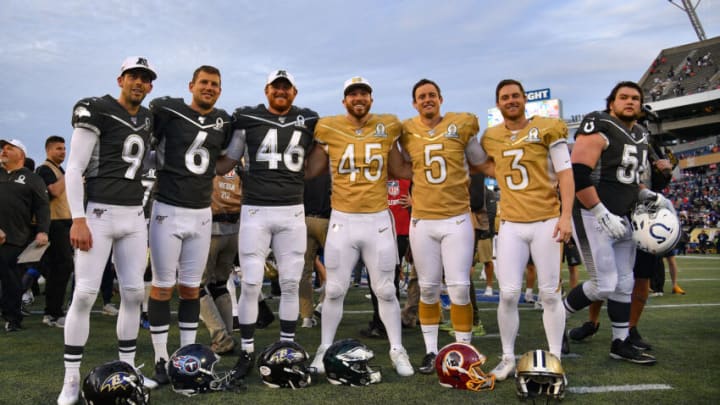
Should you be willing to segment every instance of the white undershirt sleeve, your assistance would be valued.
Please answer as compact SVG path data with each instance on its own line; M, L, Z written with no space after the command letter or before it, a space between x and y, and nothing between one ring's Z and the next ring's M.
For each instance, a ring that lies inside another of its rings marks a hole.
M553 166L555 173L559 172L563 170L570 169L572 168L569 151L566 141L558 141L550 146L550 156Z
M94 149L99 137L92 131L88 129L78 127L73 130L71 141L71 147L65 176L67 196L72 218L80 218L85 217L84 196L84 188L83 175L88 165Z
M230 158L234 160L239 162L245 153L246 143L246 131L243 129L236 129L233 133L231 140L226 150L225 155Z
M469 163L473 165L478 165L486 162L488 158L487 154L481 145L479 136L473 136L469 141L466 147L465 151L466 157Z

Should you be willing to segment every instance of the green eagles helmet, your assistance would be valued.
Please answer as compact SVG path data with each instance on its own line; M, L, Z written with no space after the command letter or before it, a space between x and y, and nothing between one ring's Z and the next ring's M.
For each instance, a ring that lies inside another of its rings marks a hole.
M332 384L337 385L366 386L373 383L379 383L381 380L381 371L372 369L367 363L375 357L373 351L356 339L346 339L334 343L326 350L323 361L327 379Z

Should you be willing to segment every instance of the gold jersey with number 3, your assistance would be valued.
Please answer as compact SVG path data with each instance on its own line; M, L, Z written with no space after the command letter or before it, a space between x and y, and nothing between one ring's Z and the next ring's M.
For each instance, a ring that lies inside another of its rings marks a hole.
M540 221L560 216L560 204L556 189L557 181L550 157L549 149L559 142L566 143L568 130L564 122L558 119L533 116L524 130L510 131L502 123L487 129L481 139L481 144L488 156L494 159L496 179L501 190L499 213L500 219L515 222L523 223Z
M315 130L315 138L328 154L333 188L331 203L333 209L350 213L372 213L387 209L387 161L392 144L397 140L401 132L401 125L396 116L389 114L372 114L363 128L358 128L344 115L320 118Z
M421 120L419 116L403 121L403 133L400 140L400 144L403 150L412 159L414 196L412 218L425 219L439 219L448 218L469 212L469 181L465 150L470 139L478 133L479 125L476 115L468 113L446 113L440 123L433 128L428 128Z

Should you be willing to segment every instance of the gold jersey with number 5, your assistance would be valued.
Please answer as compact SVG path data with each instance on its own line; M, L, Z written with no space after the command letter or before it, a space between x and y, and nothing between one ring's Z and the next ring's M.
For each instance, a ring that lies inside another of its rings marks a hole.
M331 200L332 208L339 211L355 213L372 213L387 209L387 161L392 144L397 140L401 132L401 124L396 116L389 114L371 114L370 118L362 128L357 128L343 115L339 115L321 118L316 126L315 138L328 155L333 189Z
M410 156L413 168L413 195L421 196L413 201L413 218L422 219L439 219L448 218L469 212L469 180L465 152L468 142L479 130L479 124L476 115L469 113L450 113L445 114L440 123L433 128L428 128L417 116L403 122L403 133L399 141L404 153Z
M524 223L544 220L560 216L560 205L556 189L557 181L550 157L550 148L559 142L566 143L568 130L564 122L558 119L533 116L524 130L510 131L502 123L487 129L481 139L481 144L487 155L495 160L495 174L501 190L499 213L501 220Z

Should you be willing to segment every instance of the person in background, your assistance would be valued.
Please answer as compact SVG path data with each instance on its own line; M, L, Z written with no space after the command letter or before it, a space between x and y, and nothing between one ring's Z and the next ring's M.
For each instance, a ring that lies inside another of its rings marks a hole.
M65 161L66 150L65 139L59 136L54 135L47 138L45 143L46 159L41 165L37 167L36 172L43 180L46 185L50 203L50 213L51 217L49 239L50 246L43 257L41 265L44 270L46 281L45 293L46 297L43 323L49 326L64 327L65 315L63 308L68 283L74 270L73 255L73 249L70 243L69 232L72 224L72 220L65 187L65 172L61 165Z
M211 198L212 220L212 234L209 255L201 283L200 300L200 316L209 331L211 339L211 348L215 353L220 354L231 352L236 345L232 335L233 322L232 303L236 298L227 289L228 280L234 269L234 261L237 254L237 234L239 227L241 200L241 178L237 171L233 169L224 175L215 176L213 180L213 190Z
M17 258L32 240L39 246L47 245L51 219L46 187L42 179L24 166L27 150L23 143L15 138L10 140L0 140L0 213L0 253L0 307L5 323L5 332L16 332L22 329L23 316L21 312L23 288L22 290L21 271L17 265Z
M312 276L314 272L319 250L324 248L326 240L331 209L330 205L331 187L331 181L329 173L305 180L304 198L305 218L307 230L307 247L305 252L303 273L300 282L299 293L301 328L311 328L317 325L318 320L313 315L314 309Z
M402 258L406 256L409 245L409 239L408 235L412 200L410 194L410 190L411 182L406 179L395 179L389 178L387 182L388 200L388 205L394 220L396 235L396 243L399 257L401 262ZM386 329L379 315L377 297L370 282L370 294L373 307L373 315L372 320L368 323L368 327L360 330L360 334L365 337L373 338L378 337L383 338L387 337ZM401 263L396 264L394 283L396 290L396 295L399 301L399 286L401 270Z

